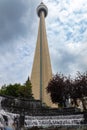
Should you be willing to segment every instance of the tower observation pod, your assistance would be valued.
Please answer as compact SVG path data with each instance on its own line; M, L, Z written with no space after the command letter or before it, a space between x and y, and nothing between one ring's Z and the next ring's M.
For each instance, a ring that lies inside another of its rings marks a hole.
M37 14L40 18L40 15L43 11L44 13L44 17L46 17L48 13L48 9L46 5L42 4L44 3L42 1L41 3L37 8Z
M51 106L52 104L50 97L49 93L48 95L46 89L46 88L48 84L48 83L52 77L52 72L50 58L48 46L46 31L45 21L45 17L46 17L48 13L48 9L44 3L42 1L41 3L37 8L37 14L39 18L39 24L38 33L36 46L34 60L32 70L31 76L32 90L33 95L35 99L41 100L42 103L46 103L48 105L46 106Z

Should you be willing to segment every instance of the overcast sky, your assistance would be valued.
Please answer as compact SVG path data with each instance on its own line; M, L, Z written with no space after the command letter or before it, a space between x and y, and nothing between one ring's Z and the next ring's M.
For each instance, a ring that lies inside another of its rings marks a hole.
M36 11L36 7L40 4L41 0L0 0L0 85L12 83L23 83L26 81L27 77L31 75L32 66L33 62L34 55L36 43L38 29L38 25L39 19L37 16ZM83 72L87 71L87 0L44 0L44 3L47 5L48 9L48 15L46 19L46 23L48 42L50 54L53 73L54 74L62 72L65 75L71 74L72 76L76 76L77 71Z

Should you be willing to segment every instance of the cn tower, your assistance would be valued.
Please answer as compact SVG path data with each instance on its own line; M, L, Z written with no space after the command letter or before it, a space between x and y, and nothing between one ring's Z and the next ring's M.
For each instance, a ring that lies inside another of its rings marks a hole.
M46 103L49 106L51 106L51 101L50 97L47 93L46 90L46 86L47 88L48 83L52 77L52 70L51 65L49 52L47 39L46 30L45 21L45 17L46 17L48 13L48 9L46 5L42 2L41 2L39 6L37 8L37 14L39 18L39 24L38 33L36 47L34 59L32 70L31 76L32 90L33 95L35 99L38 99L42 101L42 103Z

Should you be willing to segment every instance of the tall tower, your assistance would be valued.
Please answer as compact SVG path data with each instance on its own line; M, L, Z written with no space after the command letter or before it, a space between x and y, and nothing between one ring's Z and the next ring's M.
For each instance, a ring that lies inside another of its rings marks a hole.
M52 77L52 72L50 58L49 54L48 45L46 33L45 24L45 17L46 17L48 13L48 9L47 8L42 1L41 3L37 8L37 15L38 15L40 19L39 24L38 34L36 47L34 59L32 71L31 75L32 91L35 99L39 99L44 103L45 103L49 106L51 106L51 101L50 97L47 93L46 90L46 86L47 88L48 83Z

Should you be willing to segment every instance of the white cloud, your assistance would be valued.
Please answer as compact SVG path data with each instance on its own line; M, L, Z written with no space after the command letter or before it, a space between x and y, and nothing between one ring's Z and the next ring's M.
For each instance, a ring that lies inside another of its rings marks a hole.
M50 50L52 61L53 68L54 72L58 72L67 73L76 73L76 71L83 71L87 70L87 66L85 58L87 54L86 48L83 47L86 46L87 46L87 21L85 18L85 17L87 14L87 0L71 1L63 0L65 1L58 1L58 3L57 5L55 0L52 4L52 1L48 1L48 6L50 10L50 15L51 13L52 14L52 18L51 15L50 16L47 20L48 36L49 46L51 46ZM67 68L66 72L64 66L66 67L67 64ZM68 57L64 57L65 54ZM83 61L80 60L83 59ZM54 15L53 13L54 11ZM85 52L84 50L85 48ZM73 64L72 62L73 60ZM56 67L55 65L56 63Z
M44 0L44 2L47 6L49 10L48 11L48 15L46 19L46 23L48 40L49 47L51 58L53 73L61 72L65 74L70 74L75 75L77 71L86 71L87 69L87 59L86 61L87 53L86 49L87 47L87 0L78 0L80 1L72 0ZM20 18L19 23L18 21L19 19L16 19L16 15L15 13L14 25L15 23L18 25L13 28L13 23L12 21L8 21L4 24L5 21L3 21L3 25L10 25L15 31L11 31L10 34L12 34L8 37L6 36L7 32L2 29L3 35L6 38L3 38L3 44L2 46L0 42L0 62L1 60L0 69L0 84L9 83L19 82L23 83L27 79L28 75L30 76L33 60L36 42L37 38L38 26L38 22L39 20L36 13L36 8L40 1L30 1L32 0L27 1L27 5L26 6L25 0L22 0L23 3L21 5L20 7L21 11L17 12ZM4 15L5 19L9 16L9 20L11 20L12 20L9 13L8 15ZM24 6L25 7L22 15L22 10L21 6L23 7ZM2 39L2 35L0 31L0 40ZM8 0L10 7L11 1L12 0ZM2 10L0 14L2 17L3 15ZM19 29L20 21L21 21L21 25ZM17 27L17 33L15 33Z

